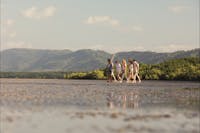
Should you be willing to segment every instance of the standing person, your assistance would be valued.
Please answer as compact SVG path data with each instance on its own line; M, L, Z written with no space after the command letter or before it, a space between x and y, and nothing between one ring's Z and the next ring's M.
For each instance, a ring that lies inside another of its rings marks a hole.
M113 54L112 58L107 60L108 62L107 67L107 71L108 81L106 82L112 82L112 78L113 78L115 82L116 80L114 73L114 66L112 61L114 57L114 56Z
M140 84L141 80L139 76L139 63L135 60L133 60L133 66L134 72L133 81L135 84L138 77L139 82Z
M130 58L128 61L129 62L128 69L128 75L127 82L130 82L131 79L134 79L133 75L134 76L133 62Z
M121 77L121 83L124 79L125 77L127 81L127 64L125 59L122 59L122 71L121 75L122 79Z
M119 61L115 61L116 73L117 80L121 81L121 76L120 78L121 73L121 69L122 69L121 65Z

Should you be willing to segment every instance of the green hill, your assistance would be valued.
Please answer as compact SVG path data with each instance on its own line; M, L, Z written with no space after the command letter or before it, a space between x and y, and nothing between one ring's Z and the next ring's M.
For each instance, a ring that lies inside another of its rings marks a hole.
M129 52L121 52L116 54L116 58L120 60L123 58L127 59L129 58L133 58L137 60L141 63L150 64L155 64L159 63L172 59L177 59L189 57L199 57L200 55L200 49L193 49L195 50L184 51L180 51L169 53L164 53L148 52L149 51L145 52L139 52L135 51Z
M3 71L12 72L31 72L38 71L42 72L49 71L88 71L97 69L102 68L104 68L107 62L106 60L111 57L111 54L104 51L97 50L93 50L85 49L76 51L64 50L48 50L26 49L9 49L0 52L1 57L1 61L0 66L2 73ZM175 59L187 57L199 57L199 55L200 49L193 49L195 50L185 51L179 51L171 53L166 53L144 52L139 52L135 51L129 52L122 52L116 53L115 59L120 59L124 58L126 59L130 58L134 58L140 62L141 63L150 64L154 64L162 62L171 59Z

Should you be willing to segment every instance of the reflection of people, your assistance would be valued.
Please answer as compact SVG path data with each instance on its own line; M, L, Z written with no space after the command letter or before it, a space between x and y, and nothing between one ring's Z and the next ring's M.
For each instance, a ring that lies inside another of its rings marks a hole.
M122 78L121 76L121 83L124 79L125 77L127 81L127 71L126 73L127 69L127 64L125 59L123 59L122 62L122 70L121 74Z
M122 96L122 108L125 109L126 109L126 104L127 98L126 94Z
M129 96L128 105L127 104L128 108L138 108L138 104L139 100L138 94L136 93L131 92Z
M132 63L133 63L134 76L133 74L133 83L136 83L136 78L138 78L140 84L141 80L139 76L139 63L135 60L134 59Z
M107 101L107 106L111 109L115 108L114 107L114 97L112 96L114 96L112 92L110 93L109 93L106 99Z
M114 75L114 66L112 62L112 59L108 59L107 62L108 60L107 69L108 82L112 82L112 77L116 82L116 79Z
M125 109L128 108L138 108L139 97L137 93L133 92L125 93L117 95L113 95L115 94L112 92L108 94L106 99L107 101L107 106L111 109L116 108L118 108L116 107Z

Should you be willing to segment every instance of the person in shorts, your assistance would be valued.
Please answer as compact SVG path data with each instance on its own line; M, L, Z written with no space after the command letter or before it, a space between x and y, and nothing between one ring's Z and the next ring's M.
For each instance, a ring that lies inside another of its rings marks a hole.
M127 81L127 64L125 59L122 59L122 65L121 63L122 68L121 77L121 81L122 83L125 77Z
M121 65L119 61L115 61L116 75L118 81L121 81L121 77L120 77L122 69Z
M138 81L140 84L141 80L139 74L139 63L135 60L133 60L133 67L134 73L133 77L133 81L135 84L138 77Z
M114 81L116 81L116 79L114 73L114 66L111 60L111 59L106 60L108 61L107 68L107 74L108 78L107 82L112 82L114 78Z
M128 74L127 83L132 82L130 81L134 79L133 75L134 76L133 62L131 59L130 59L127 61L129 62L128 69Z

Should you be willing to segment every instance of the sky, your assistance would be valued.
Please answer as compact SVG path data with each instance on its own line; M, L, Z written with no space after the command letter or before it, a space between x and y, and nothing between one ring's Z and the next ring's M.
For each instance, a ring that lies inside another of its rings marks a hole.
M144 51L167 52L171 52L179 50L188 50L196 48L199 48L199 0L119 0L1 0L1 50L13 48L53 49L59 50L66 49L74 50L87 49L104 50L111 53L122 51Z

